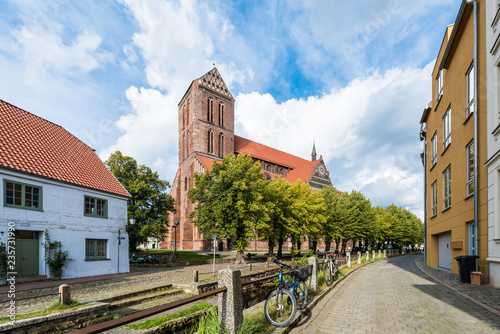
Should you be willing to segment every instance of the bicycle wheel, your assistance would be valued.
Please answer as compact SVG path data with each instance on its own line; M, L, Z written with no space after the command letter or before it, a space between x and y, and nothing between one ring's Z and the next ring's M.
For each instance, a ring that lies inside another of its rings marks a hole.
M332 266L331 266L329 261L327 262L325 262L323 268L323 272L324 280L327 286L328 286L332 285L333 281L333 279Z
M308 294L306 282L304 281L299 281L297 286L295 286L294 293L294 294L296 298L298 308L302 310L306 307L307 303Z
M289 325L293 319L295 315L297 308L297 303L295 298L292 294L288 289L280 288L282 289L276 288L269 293L266 299L264 307L266 318L273 326L280 327L285 327Z
M336 281L337 280L339 275L338 264L336 261L333 266L334 268L334 272L333 279Z

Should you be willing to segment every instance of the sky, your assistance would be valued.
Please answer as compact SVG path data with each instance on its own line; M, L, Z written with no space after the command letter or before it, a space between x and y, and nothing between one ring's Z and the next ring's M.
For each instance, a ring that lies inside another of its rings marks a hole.
M431 72L447 26L454 23L461 0L363 0L349 1L327 0L176 0L107 0L0 0L0 99L17 106L64 127L95 150L104 162L116 149L157 171L163 179L172 182L178 165L177 105L191 82L216 66L235 99L235 134L310 160L313 142L326 163L333 185L341 191L359 190L376 206L396 205L410 210L423 220L423 168L419 157L423 147L419 140L420 120L423 110L431 99Z

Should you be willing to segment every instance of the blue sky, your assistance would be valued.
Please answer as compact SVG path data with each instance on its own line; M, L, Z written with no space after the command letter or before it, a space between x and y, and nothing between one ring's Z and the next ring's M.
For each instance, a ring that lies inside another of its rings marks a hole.
M431 70L447 25L454 23L460 0L423 0L410 2L401 0L245 1L190 0L182 1L151 0L139 1L1 0L0 6L0 98L64 127L97 151L103 160L118 149L157 170L165 180L172 181L177 165L177 104L192 80L209 71L215 63L236 100L235 133L308 159L314 139L318 153L324 155L334 186L343 191L360 190L376 205L386 206L392 203L408 208L423 218L422 170L419 155L423 147L418 138L420 116L431 97Z

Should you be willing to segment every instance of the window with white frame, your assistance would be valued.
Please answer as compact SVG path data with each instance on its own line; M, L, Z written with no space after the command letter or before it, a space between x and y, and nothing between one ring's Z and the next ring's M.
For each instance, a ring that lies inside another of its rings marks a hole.
M443 209L447 209L447 208L451 207L451 166L449 166L443 173Z
M432 216L438 215L437 214L437 181L436 181L432 184L431 189L432 187Z
M475 98L474 81L475 72L474 71L474 66L473 63L467 72L466 76L467 80L467 113L466 115L467 117L474 112L474 102Z
M473 141L467 145L467 195L472 195L474 192L474 141Z
M107 240L105 239L85 239L85 259L88 260L98 260L107 259Z
M432 166L434 166L437 162L437 133L435 133L431 140L431 148Z
M438 74L436 78L436 85L437 101L439 101L443 94L443 70L441 69Z
M451 141L451 107L449 107L445 114L443 118L443 150L444 150L450 145Z

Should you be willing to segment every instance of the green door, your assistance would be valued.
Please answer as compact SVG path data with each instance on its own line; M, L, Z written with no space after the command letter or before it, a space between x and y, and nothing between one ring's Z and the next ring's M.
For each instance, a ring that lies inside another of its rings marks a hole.
M38 239L16 239L15 247L16 253L16 271L18 276L37 275L39 274L39 250Z

